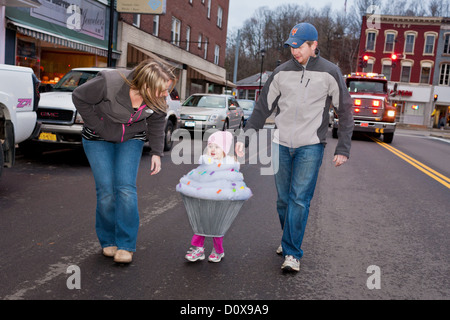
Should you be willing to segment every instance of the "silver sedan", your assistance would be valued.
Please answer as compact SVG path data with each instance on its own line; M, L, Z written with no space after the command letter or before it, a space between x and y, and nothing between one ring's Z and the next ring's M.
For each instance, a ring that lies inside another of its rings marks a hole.
M189 97L182 105L180 109L180 128L184 128L190 130L200 130L205 131L209 129L217 129L222 130L242 128L244 123L244 112L233 95L207 94L194 94Z

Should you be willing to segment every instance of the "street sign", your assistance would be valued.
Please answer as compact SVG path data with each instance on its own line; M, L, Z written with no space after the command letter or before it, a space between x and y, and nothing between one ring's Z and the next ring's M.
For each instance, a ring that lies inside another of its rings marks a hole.
M116 9L118 12L129 13L156 14L165 14L166 8L166 0L117 0L117 7Z

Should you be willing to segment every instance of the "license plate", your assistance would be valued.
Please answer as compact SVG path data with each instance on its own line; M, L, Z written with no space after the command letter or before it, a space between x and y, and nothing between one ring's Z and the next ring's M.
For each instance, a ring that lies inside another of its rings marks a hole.
M195 127L195 121L186 121L185 123L185 127Z
M56 135L52 133L45 132L41 132L39 136L39 140L52 141L57 141Z

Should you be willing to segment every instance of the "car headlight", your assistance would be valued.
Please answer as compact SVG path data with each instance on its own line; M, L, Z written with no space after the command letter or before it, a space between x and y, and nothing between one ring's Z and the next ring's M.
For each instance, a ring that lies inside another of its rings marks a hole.
M395 115L395 111L391 110L390 109L387 113L388 117L394 117Z
M218 114L213 114L209 117L208 121L211 122L215 122L219 116Z
M80 114L79 115L78 111L75 119L75 123L80 124L84 124L84 122Z

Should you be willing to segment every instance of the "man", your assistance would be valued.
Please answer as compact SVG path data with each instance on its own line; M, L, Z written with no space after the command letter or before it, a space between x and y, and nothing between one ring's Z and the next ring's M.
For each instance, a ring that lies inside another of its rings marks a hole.
M290 47L293 58L276 68L264 86L251 116L244 129L262 129L268 116L275 112L276 129L272 144L273 167L278 169L275 173L275 182L278 194L277 209L283 233L281 244L276 253L284 255L285 260L281 267L283 271L300 271L300 258L304 255L301 246L309 212L310 202L313 196L319 171L322 161L328 131L329 109L332 104L337 111L339 122L339 137L333 161L337 167L346 162L349 156L353 128L352 101L344 82L341 72L338 67L320 56L317 47L318 34L316 28L308 23L300 23L294 27L284 45ZM235 147L236 154L241 157L244 155L244 144L240 138Z

